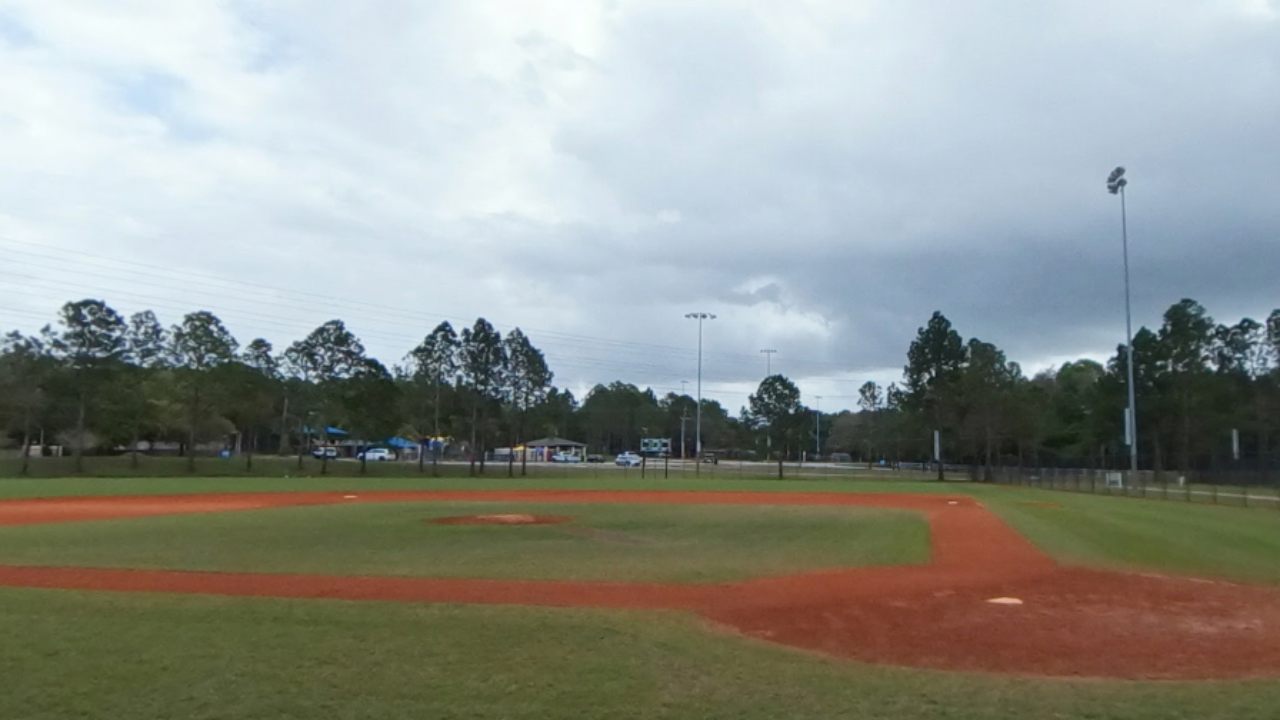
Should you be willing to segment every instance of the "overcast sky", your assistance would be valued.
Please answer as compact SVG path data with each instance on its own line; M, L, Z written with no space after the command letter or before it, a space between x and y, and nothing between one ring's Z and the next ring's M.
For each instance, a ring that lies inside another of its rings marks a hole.
M483 315L504 331L519 325L546 351L559 384L580 394L596 382L620 379L666 392L696 378L697 328L685 312L715 312L705 331L704 391L736 412L766 370L761 348L777 348L773 367L799 381L806 403L833 410L854 405L862 381L899 379L907 345L935 308L948 314L962 334L994 342L1031 370L1081 355L1103 357L1124 338L1119 201L1104 190L1112 166L1127 165L1136 324L1158 324L1161 311L1184 296L1200 300L1219 321L1262 316L1280 304L1280 7L1276 0L739 1L576 1L0 0L0 329L36 330L67 300L95 296L126 313L152 307L167 324L198 308L216 311L243 342L264 335L281 349L327 319L341 316L383 362L394 363L441 319L464 325Z

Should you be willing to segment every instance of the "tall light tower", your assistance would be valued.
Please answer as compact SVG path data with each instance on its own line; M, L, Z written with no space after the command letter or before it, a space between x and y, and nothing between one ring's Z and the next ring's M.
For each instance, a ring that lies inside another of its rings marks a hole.
M1133 341L1131 317L1130 279L1127 238L1127 212L1125 194L1127 183L1125 176L1125 168L1121 166L1114 169L1108 177L1107 188L1111 194L1120 196L1122 213L1122 241L1124 264L1125 304L1126 320L1128 405L1126 419L1126 431L1129 447L1131 471L1138 472L1138 432L1136 418L1136 396Z
M697 380L697 399L695 429L695 456L697 468L696 472L700 474L701 456L701 401L702 357L703 335L703 323L707 320L712 320L717 317L713 314L702 312L695 312L684 315L688 319L696 319L698 323L698 357Z
M765 354L766 358L766 369L767 367L766 377L770 377L772 375L771 370L771 357L778 352L776 349L761 349L759 353Z

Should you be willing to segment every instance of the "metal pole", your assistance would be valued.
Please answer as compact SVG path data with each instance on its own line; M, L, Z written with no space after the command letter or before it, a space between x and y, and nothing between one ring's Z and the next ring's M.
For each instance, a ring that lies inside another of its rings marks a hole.
M681 456L682 464L687 458L685 436L685 426L687 418L687 409L682 410L681 425L681 441L680 445L681 449Z
M695 448L696 474L700 474L702 444L701 443L701 400L702 358L703 336L703 320L715 319L716 315L703 312L685 314L686 318L698 320L698 364L697 387L697 403L695 425Z
M687 418L687 407L682 409L681 426L681 466L683 469L684 463L687 459L685 425ZM687 396L686 388L687 381L680 381L682 386L681 393L682 398Z
M701 441L701 394L703 331L703 314L699 314L698 319L698 357L697 380L697 397L695 431L695 455L700 467L701 461L701 452L702 448Z
M815 463L820 459L820 402L823 396L815 396L816 403L815 404Z
M1130 441L1130 460L1131 470L1136 473L1138 469L1138 430L1136 414L1136 396L1133 341L1131 315L1130 278L1127 236L1127 213L1125 189L1122 185L1120 191L1122 210L1122 239L1124 258L1124 266L1128 370L1127 382L1128 386L1128 404L1130 415L1130 427L1132 434Z

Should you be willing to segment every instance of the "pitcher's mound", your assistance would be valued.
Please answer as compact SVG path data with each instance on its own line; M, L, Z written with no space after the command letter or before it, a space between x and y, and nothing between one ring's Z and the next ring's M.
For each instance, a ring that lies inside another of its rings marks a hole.
M565 523L574 520L569 516L550 516L526 514L487 514L483 515L459 516L440 518L429 521L435 524L452 525L540 525Z

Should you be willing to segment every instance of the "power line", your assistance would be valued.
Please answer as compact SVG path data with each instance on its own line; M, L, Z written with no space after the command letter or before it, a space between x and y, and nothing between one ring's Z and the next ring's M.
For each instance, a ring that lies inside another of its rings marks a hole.
M22 249L29 247L48 248L0 236L0 244L22 246L5 250L10 268L27 269L28 275L0 275L0 283L31 290L120 299L179 317L195 309L189 305L204 305L229 321L255 329L301 336L311 331L311 322L296 316L301 313L315 314L318 309L353 323L373 325L356 333L366 339L412 349L421 339L426 317L451 320L448 316L287 289L77 251L70 264L64 257ZM595 337L525 327L538 337L553 368L572 370L582 374L611 374L654 379L678 377L686 373L696 351L690 348ZM705 353L716 368L755 367L759 357L730 353ZM0 307L2 314L55 322L56 315L47 316L26 308ZM747 397L749 393L712 386L709 391L720 396ZM591 356L591 352L626 353L628 360ZM105 265L74 262L84 257L102 261ZM859 381L827 377L826 382L850 383ZM828 366L824 363L791 363L795 365ZM76 278L91 278L102 283L80 281ZM563 377L567 386L579 381ZM46 273L59 273L63 278L48 277ZM648 387L675 390L650 383ZM278 352L288 346L277 345Z
M9 252L56 263L53 267L26 260L21 261L39 269L99 277L104 277L104 269L133 276L129 279L106 275L107 279L119 280L133 285L140 284L185 294L202 291L193 289L192 284L209 288L214 292L225 293L230 287L251 288L256 292L270 292L274 304L314 312L317 307L328 306L337 312L357 317L364 313L374 313L378 323L399 324L392 317L412 321L416 329L425 318L450 321L460 324L466 322L456 316L425 310L408 311L398 307L233 279L204 273L161 266L76 250L72 258L89 258L126 267L94 268L82 270L67 267L65 257L12 248ZM543 341L552 340L569 345L618 349L694 357L696 353L692 348L588 336L524 326L525 332L536 333ZM759 361L744 353L706 352L705 357L716 365L750 366ZM850 368L838 364L815 361L792 361L791 366L817 374L828 372L851 372ZM138 268L162 272L165 279L180 275L184 279L181 287L157 284L155 272L144 272ZM47 246L0 236L0 243L47 250ZM497 327L509 330L515 325L494 323ZM219 294L219 302L225 302L226 294Z

